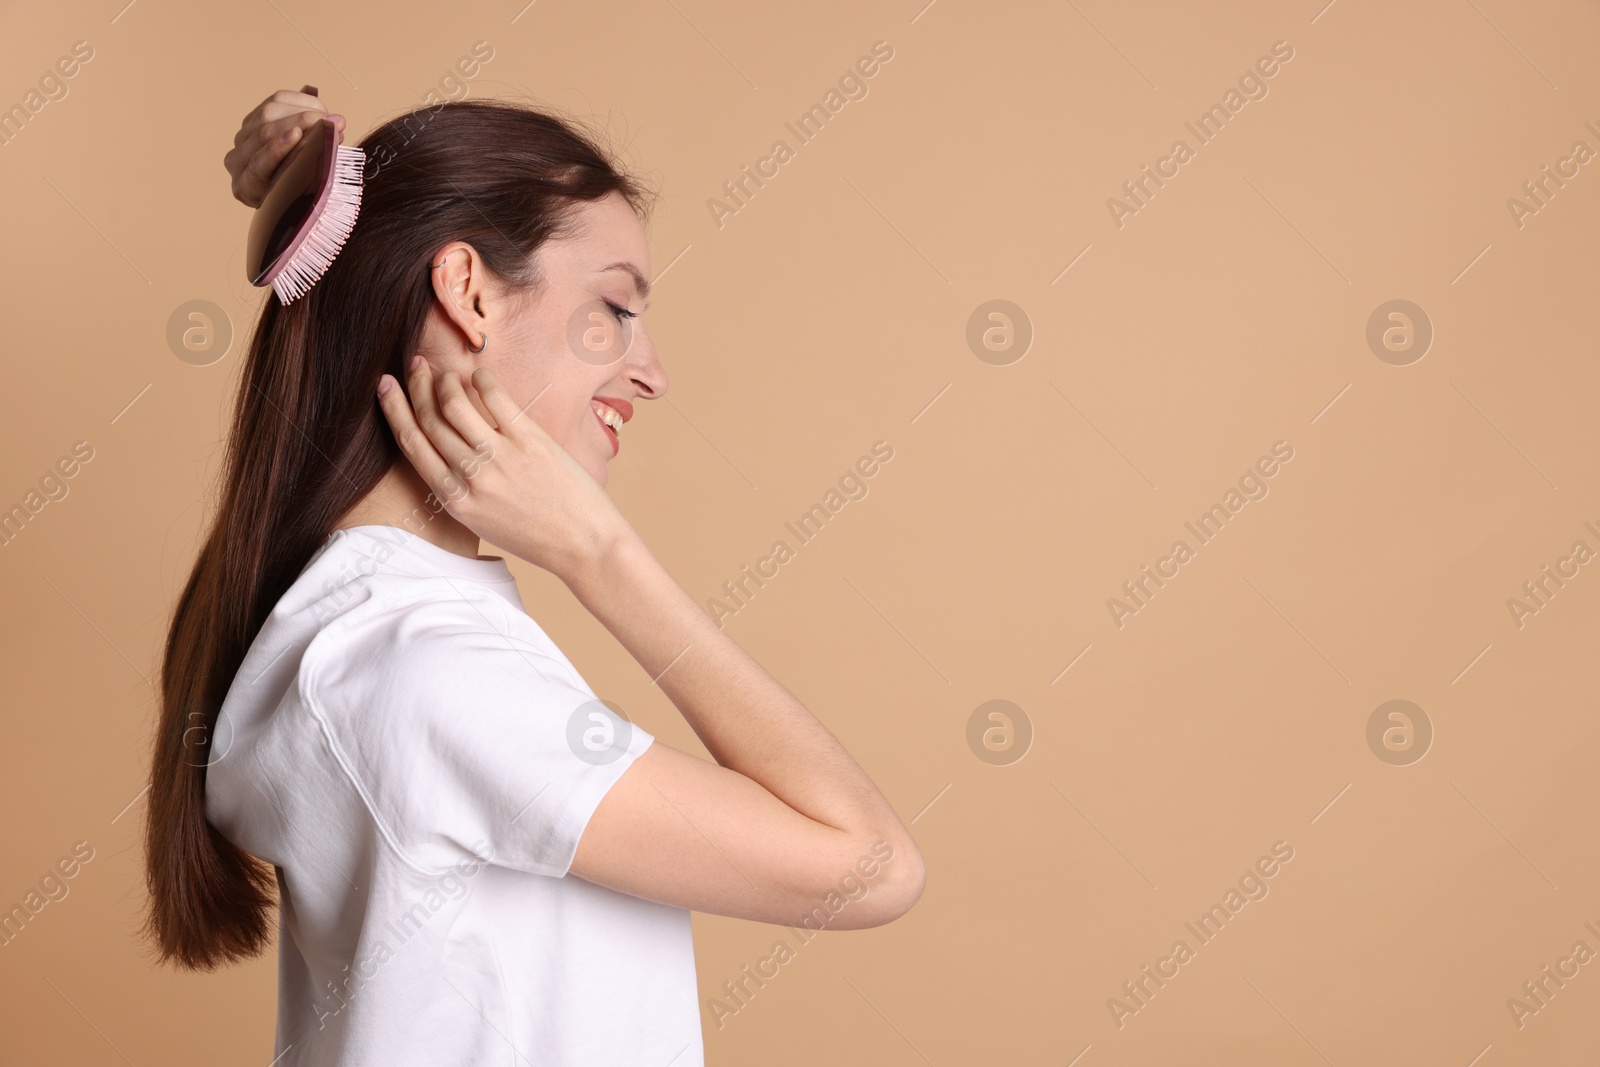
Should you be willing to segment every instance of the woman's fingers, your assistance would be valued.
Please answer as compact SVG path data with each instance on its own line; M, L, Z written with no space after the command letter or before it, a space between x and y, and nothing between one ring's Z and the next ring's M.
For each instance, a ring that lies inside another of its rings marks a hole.
M257 124L261 122L274 120L297 112L327 112L326 104L314 93L298 92L287 90L280 90L263 100L251 116Z
M476 454L492 447L492 437L495 432L469 398L459 377L455 372L444 372L436 381L435 385L440 411L444 417Z
M326 112L326 105L312 93L280 90L267 98L244 117L235 138L235 146L260 135L259 130L264 123L279 120L286 116L309 112L316 113Z
M441 412L472 449L471 454L455 458L453 465L463 480L471 480L495 457L498 445L505 441L496 429L488 423L468 395L464 384L455 372L447 372L436 379L436 391ZM467 491L464 484L451 485L451 490L463 496Z
M255 151L234 181L235 196L253 207L258 207L264 198L272 177L284 159L305 135L303 129L286 141L279 135ZM297 128L291 125L288 129L291 133Z
M326 113L328 109L325 103L317 97L285 90L277 92L260 106L260 120L264 122L277 120L283 117L301 113Z
M316 136L318 124L325 119L333 123L336 129L342 131L344 122L341 116L331 116L316 112L299 112L293 115L262 125L260 135L261 144L254 151L241 179L251 190L259 190L262 197L270 185L277 170L289 154L308 136Z
M231 176L233 196L248 206L257 207L261 204L274 175L288 153L301 142L315 123L326 116L342 129L342 117L328 115L326 107L316 95L316 87L307 85L300 91L281 90L271 95L245 117L236 133L233 148L225 155L224 163Z
M343 116L319 110L297 110L289 114L262 123L259 129L258 141L263 144L284 143L287 136L297 129L302 137L311 132L324 120L333 125L338 132L343 133L345 121ZM288 143L292 143L300 138L290 138Z
M453 471L464 470L482 457L455 427L441 409L441 398L437 391L439 381L426 360L414 359L414 364L409 373L409 386L410 400L419 424L435 449Z
M471 375L471 382L483 400L485 406L493 417L500 433L515 438L524 429L520 424L525 421L533 425L538 425L525 417L525 408L519 408L492 372L487 367L480 367Z
M318 122L327 117L324 113L315 111L297 111L291 114L263 122L259 128L256 140L257 144L263 147L295 143L299 138L288 136L297 130L302 137L313 129Z
M449 466L420 427L404 391L390 375L382 375L379 385L379 403L403 454L422 478L442 500L448 495L442 491L451 475Z

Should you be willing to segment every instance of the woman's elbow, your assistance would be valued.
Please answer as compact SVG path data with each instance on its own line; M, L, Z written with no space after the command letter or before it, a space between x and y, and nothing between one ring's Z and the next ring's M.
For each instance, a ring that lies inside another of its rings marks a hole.
M892 860L881 867L877 878L869 880L867 894L861 902L862 906L852 918L851 928L869 928L886 925L905 915L916 905L923 893L926 881L925 863L920 851L909 843L895 849Z
M883 921L887 923L904 915L914 907L923 895L926 882L926 866L920 851L913 846L905 850L904 862L899 879L893 886L887 906L888 916Z

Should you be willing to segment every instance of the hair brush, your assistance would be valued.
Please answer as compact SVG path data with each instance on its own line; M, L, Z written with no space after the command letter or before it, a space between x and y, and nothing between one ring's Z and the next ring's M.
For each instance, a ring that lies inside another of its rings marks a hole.
M246 253L246 273L253 286L271 286L284 306L303 295L328 269L354 227L360 207L365 152L357 147L342 145L342 123L326 116L307 132L276 171L269 188L251 222Z

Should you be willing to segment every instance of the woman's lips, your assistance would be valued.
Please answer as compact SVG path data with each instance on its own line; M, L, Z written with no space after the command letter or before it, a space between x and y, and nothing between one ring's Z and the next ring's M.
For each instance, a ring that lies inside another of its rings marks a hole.
M630 421L634 413L633 405L627 400L605 396L595 396L595 400L611 407L621 415L624 423Z
M604 422L599 413L591 408L594 417L603 432L607 437L611 446L613 457L617 455L620 449L620 441L616 433Z
M633 408L630 402L618 398L594 397L590 408L611 443L613 456L617 455L620 449L620 442L616 432L608 425L598 409L603 406L609 408L619 416L624 424L633 416Z

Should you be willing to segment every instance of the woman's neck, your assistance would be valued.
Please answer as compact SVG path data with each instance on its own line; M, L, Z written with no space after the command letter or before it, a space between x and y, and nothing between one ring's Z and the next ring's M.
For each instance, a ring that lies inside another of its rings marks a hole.
M448 551L470 558L479 558L480 541L477 535L442 509L423 480L407 462L400 461L390 468L375 486L335 524L335 529L366 525L388 525L403 528Z

